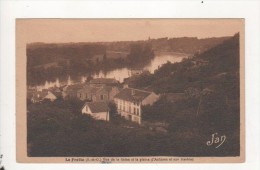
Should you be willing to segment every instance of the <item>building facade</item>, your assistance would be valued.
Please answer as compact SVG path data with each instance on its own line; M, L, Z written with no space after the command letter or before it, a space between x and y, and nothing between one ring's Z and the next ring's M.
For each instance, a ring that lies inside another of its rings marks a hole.
M106 102L86 102L82 108L82 114L85 114L89 115L94 118L94 119L99 120L109 121L110 117L109 116L109 110L108 106Z
M82 100L93 101L107 101L105 102L113 101L114 97L118 92L119 94L119 89L117 87L113 87L104 85L87 85L85 86L77 92L77 95L78 99Z
M155 94L154 92L150 92L142 90L130 88L125 88L116 95L115 94L114 101L116 104L118 112L121 116L128 120L141 124L142 118L142 106L149 105L151 105L159 99L159 95Z

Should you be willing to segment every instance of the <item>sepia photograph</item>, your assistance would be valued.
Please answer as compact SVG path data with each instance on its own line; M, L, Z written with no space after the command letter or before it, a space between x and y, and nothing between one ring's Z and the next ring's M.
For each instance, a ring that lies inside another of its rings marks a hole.
M244 116L244 19L16 19L16 66L17 72L16 85L18 93L17 98L17 157L28 162L34 162L32 158L63 158L63 162L152 162L156 163L165 162L192 161L207 158L207 162L214 162L214 158L220 158L225 162L243 162L245 149Z

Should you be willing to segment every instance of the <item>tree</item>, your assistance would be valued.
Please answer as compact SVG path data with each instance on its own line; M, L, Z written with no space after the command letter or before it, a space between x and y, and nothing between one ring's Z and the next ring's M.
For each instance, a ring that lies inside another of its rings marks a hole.
M109 111L110 115L112 119L116 116L118 111L117 110L116 104L114 102L110 102L108 103Z
M204 88L204 89L200 91L200 90L196 88L191 87L189 88L184 92L191 98L195 98L199 100L196 114L196 117L198 117L200 110L201 104L203 97L208 95L212 93L213 91L207 88Z

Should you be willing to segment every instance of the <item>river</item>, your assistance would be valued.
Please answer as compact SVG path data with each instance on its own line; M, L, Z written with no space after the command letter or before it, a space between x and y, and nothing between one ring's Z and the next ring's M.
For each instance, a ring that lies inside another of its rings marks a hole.
M145 66L144 66L143 70L149 71L151 73L155 73L153 72L164 64L168 62L174 63L182 61L182 59L187 57L189 55L173 53L167 54L161 53L157 53L155 57L150 61L150 63ZM65 80L58 77L57 76L56 81L45 81L45 84L34 86L38 89L45 89L50 88L55 86L59 87L59 86L67 84L69 85L80 82L83 83L85 82L87 78L85 75L89 74L87 73L84 75L75 77L71 77L69 74ZM124 67L126 68L115 69L111 71L104 73L103 71L99 71L98 73L91 74L92 77L97 78L114 78L120 82L122 83L123 82L125 78L127 78L131 76L131 70L132 69Z

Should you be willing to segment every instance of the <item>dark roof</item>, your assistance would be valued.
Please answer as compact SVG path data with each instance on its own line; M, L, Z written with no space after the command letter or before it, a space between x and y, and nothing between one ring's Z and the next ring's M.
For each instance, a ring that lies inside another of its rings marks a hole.
M118 81L112 78L98 78L91 80L90 83L93 84L114 84L118 83Z
M83 88L78 91L78 92L83 93L87 92L88 93L94 93L94 94L103 90L104 90L104 91L109 93L112 89L114 87L104 85L98 86L100 85L95 86L87 85L83 87Z
M69 86L68 86L66 90L64 91L75 91L75 92L81 89L81 87L82 89L84 85L80 84L74 84Z
M110 110L109 109L107 103L103 102L86 102L83 107L88 106L90 109L92 113L106 112Z
M57 97L58 97L62 96L62 92L52 91L50 92Z
M117 98L123 100L132 102L135 101L141 101L143 100L153 92L150 92L137 89L130 88L126 88L122 90L113 98Z

